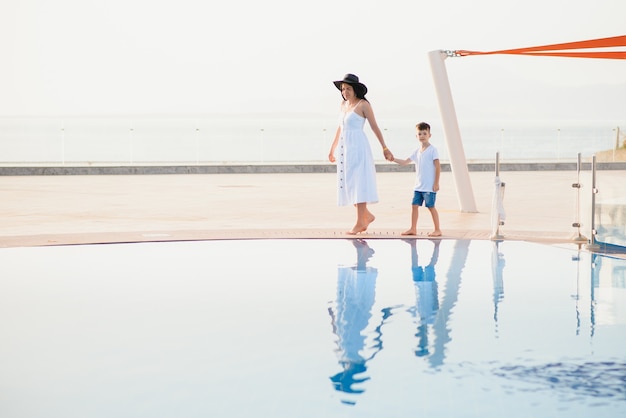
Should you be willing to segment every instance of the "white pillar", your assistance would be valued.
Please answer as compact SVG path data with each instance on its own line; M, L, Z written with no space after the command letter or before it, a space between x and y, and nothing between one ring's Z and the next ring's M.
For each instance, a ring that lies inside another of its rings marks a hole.
M477 212L473 191L470 179L456 114L444 61L447 57L446 52L437 50L429 53L430 64L439 104L444 130L446 142L459 203L461 212Z

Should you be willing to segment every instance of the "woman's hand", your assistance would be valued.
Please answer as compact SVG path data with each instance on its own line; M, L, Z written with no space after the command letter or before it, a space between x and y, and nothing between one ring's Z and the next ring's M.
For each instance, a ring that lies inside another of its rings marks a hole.
M386 148L383 151L384 156L387 161L394 161L394 157L390 150Z

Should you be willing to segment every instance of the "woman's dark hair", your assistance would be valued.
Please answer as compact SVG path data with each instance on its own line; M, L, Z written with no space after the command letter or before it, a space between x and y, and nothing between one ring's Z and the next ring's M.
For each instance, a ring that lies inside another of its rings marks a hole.
M359 85L352 85L354 91L357 98L361 99L365 99L366 90L361 86Z
M365 98L366 90L360 85L348 83L347 83L345 83L351 85L355 93L355 95L358 99L362 99L368 101L366 97ZM342 92L342 97L345 101L346 100Z

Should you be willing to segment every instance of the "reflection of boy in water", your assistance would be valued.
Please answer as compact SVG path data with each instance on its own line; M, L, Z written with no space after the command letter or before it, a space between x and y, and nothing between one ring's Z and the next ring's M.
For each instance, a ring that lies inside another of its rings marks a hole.
M435 270L435 265L438 259L440 240L432 240L434 246L432 255L429 264L423 267L418 264L418 256L416 246L416 239L403 240L411 246L412 276L416 293L416 306L409 310L414 316L419 315L419 323L417 332L415 335L418 339L418 347L415 352L415 356L425 356L429 354L428 347L428 326L433 324L439 308L438 297L438 293Z
M359 394L364 390L352 387L369 379L366 375L358 379L356 375L365 373L367 369L366 362L374 356L380 349L374 344L366 344L367 333L362 333L368 326L375 297L375 286L377 275L377 269L367 266L366 264L374 252L364 240L351 240L357 251L357 261L356 266L338 266L338 273L336 311L329 307L329 312L332 318L333 330L337 337L337 354L343 370L330 378L336 390L347 393ZM365 352L372 349L373 353ZM353 402L343 401L349 403Z

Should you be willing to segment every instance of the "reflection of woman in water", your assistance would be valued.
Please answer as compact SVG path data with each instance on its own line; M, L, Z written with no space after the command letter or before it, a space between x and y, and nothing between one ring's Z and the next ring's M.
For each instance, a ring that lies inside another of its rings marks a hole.
M375 287L378 270L367 266L367 262L374 252L364 240L351 240L357 251L357 266L338 266L338 273L336 310L329 308L333 326L333 331L336 335L338 347L336 351L342 371L331 377L333 383L336 390L347 393L360 393L364 390L352 386L361 383L370 378L365 376L359 378L355 376L364 373L367 369L366 364L382 347L375 337L370 345L366 344L367 334L363 332L368 326L375 299Z
M415 316L419 315L419 322L417 332L415 335L418 339L418 347L415 352L416 356L425 356L429 354L428 343L428 325L433 325L439 308L437 284L435 274L435 265L438 259L440 240L433 240L434 247L432 255L428 265L422 267L418 263L418 256L416 246L416 239L404 240L411 246L412 276L416 293L416 306L408 310Z

